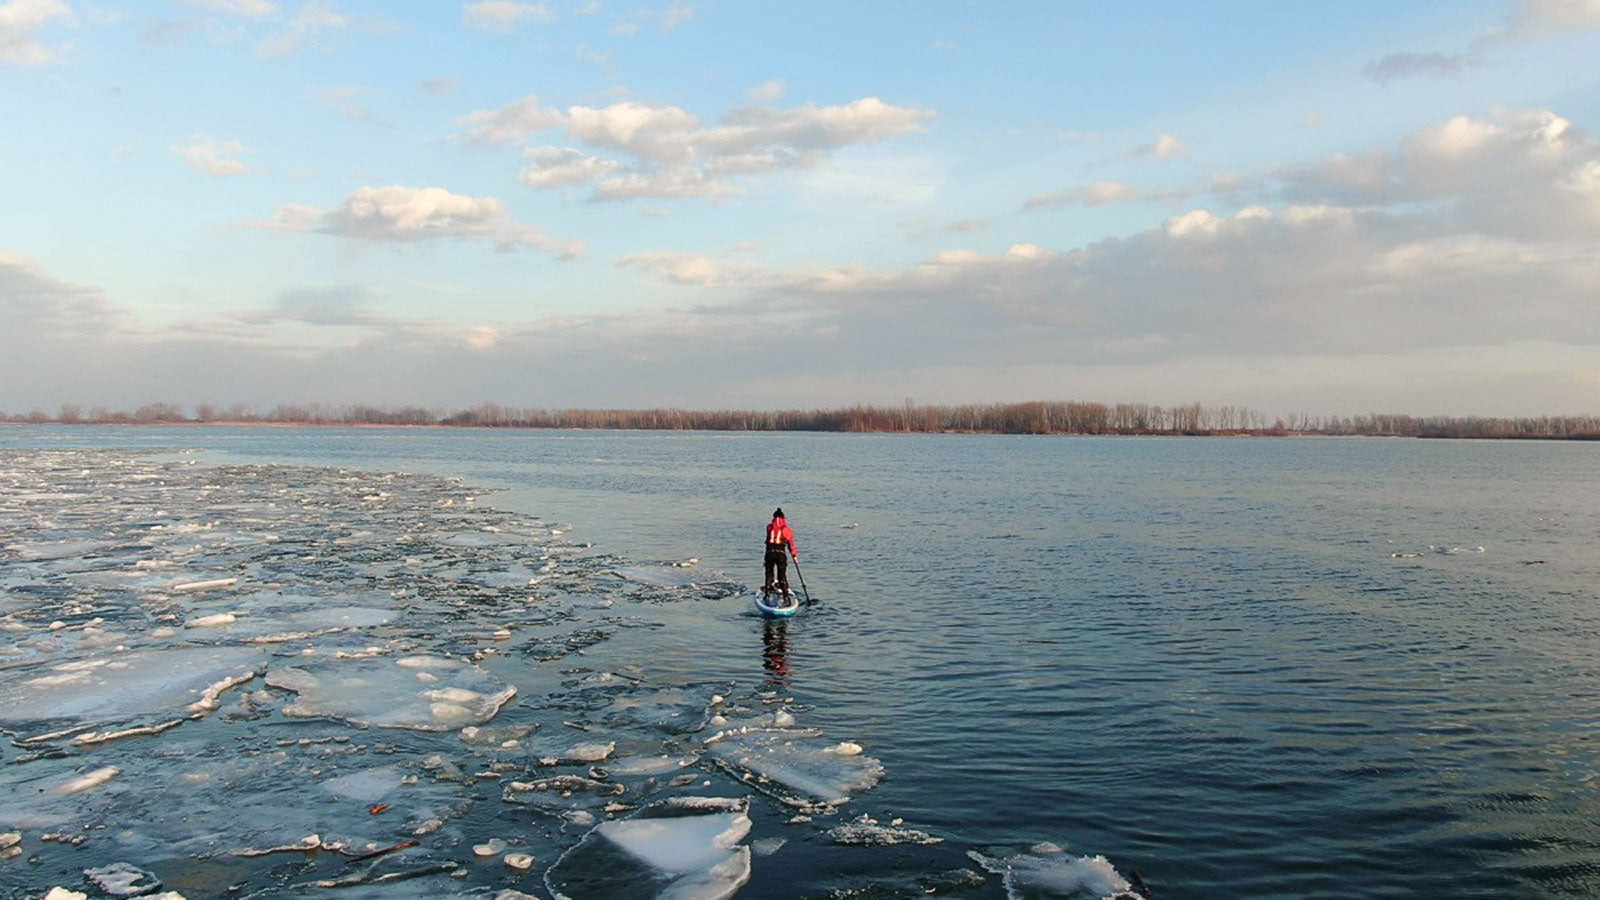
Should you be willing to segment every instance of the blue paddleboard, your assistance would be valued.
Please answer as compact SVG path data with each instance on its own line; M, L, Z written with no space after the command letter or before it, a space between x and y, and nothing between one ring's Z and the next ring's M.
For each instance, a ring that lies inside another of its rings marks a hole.
M757 609L763 616L780 617L791 617L797 612L801 605L792 595L787 605L769 605L767 599L759 591L754 598L754 602ZM773 603L782 604L783 599L781 594L774 593L771 599Z

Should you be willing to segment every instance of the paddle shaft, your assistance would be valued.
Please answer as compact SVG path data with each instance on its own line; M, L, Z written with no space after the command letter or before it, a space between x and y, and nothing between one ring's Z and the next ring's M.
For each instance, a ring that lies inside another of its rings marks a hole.
M806 584L802 573L798 564L798 558L792 558L796 573L799 578L802 588L806 596L806 605L810 605L809 590Z

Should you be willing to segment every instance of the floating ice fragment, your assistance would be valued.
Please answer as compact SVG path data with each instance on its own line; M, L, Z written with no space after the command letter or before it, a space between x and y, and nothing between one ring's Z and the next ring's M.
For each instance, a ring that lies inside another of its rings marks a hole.
M505 856L503 861L506 866L516 871L528 871L534 863L534 857L528 854L512 853ZM529 896L513 891L497 894L497 900L509 894L519 897Z
M488 858L496 856L503 852L506 848L507 844L504 840L498 838L494 838L484 843L474 845L473 850L474 854L481 858Z
M787 839L780 837L774 837L759 840L752 842L751 847L755 854L759 856L771 856L787 843Z
M746 774L775 782L785 789L776 793L787 803L804 806L807 799L829 806L845 803L855 793L869 789L882 777L884 770L878 760L862 755L840 755L816 739L785 731L741 730L732 734L725 732L716 736L710 751L712 756L737 775Z
M364 803L372 803L384 797L400 786L402 776L395 766L385 766L366 769L330 779L322 783L322 788L332 794Z
M497 681L475 665L441 657L413 656L395 660L346 659L316 667L285 667L268 672L267 684L297 692L296 701L282 708L285 715L301 717L335 717L357 724L431 731L442 731L489 721L516 693L515 687ZM422 672L437 678L424 684L414 677Z
M6 850L18 846L22 838L20 832L9 832L0 834L0 850Z
M305 852L324 848L320 835L312 833L294 844L258 849L246 849L234 851L234 856L249 857L256 857L281 852Z
M546 885L555 894L579 900L587 897L642 896L712 900L732 896L750 877L750 849L739 844L749 831L748 800L723 798L673 798L650 805L629 819L601 823L581 843L562 856L546 875Z
M251 679L264 667L265 657L257 649L226 647L188 647L133 652L52 666L49 673L20 681L0 683L0 724L65 718L109 720L188 707L192 714L214 707L217 696L235 684Z
M841 742L830 747L826 748L824 752L830 753L841 756L853 756L860 755L863 751L862 745L851 742Z
M540 763L547 766L601 761L607 759L615 749L615 741L603 743L599 742L576 744L554 755L541 757Z
M43 900L88 900L88 894L72 890L58 886L54 886L45 894Z
M214 590L222 588L236 586L238 582L238 577L215 579L182 583L173 585L169 590L174 594L183 594Z
M171 720L154 725L128 728L119 731L91 732L78 735L73 738L73 743L79 745L87 745L103 743L131 736L158 734L181 724L182 720Z
M115 766L106 766L92 771L64 783L55 789L57 794L76 794L100 786L120 774L122 770Z
M87 879L106 894L120 897L131 897L153 893L161 888L161 882L154 874L124 862L115 862L103 867L87 869L83 873Z
M898 820L890 826L884 826L865 814L851 822L829 830L826 835L836 844L867 846L887 846L908 843L926 845L940 843L943 839L918 830L901 827Z
M190 620L186 623L188 628L206 628L233 625L236 621L236 614L230 613L221 613L205 616Z
M1064 896L1087 895L1098 897L1117 897L1132 896L1132 887L1102 855L1076 857L1066 854L1053 845L1036 845L1035 852L993 857L971 850L967 855L990 872L1000 875L1009 896Z

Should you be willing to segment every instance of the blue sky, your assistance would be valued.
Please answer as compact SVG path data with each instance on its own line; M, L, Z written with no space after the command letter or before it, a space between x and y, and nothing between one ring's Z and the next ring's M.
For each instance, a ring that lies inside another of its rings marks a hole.
M286 402L782 408L874 403L1069 399L1250 406L1268 415L1390 412L1505 415L1600 412L1600 0L1421 3L1037 3L473 2L0 0L0 410Z

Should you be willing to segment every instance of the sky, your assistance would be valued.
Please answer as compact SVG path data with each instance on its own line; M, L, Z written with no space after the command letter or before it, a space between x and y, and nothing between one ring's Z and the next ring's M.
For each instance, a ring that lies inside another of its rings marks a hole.
M1600 0L1452 0L1448 2L1092 2L648 0L140 0L0 0L0 411L275 404L763 409L1052 400L1246 406L1265 415L1587 415L1600 407Z

